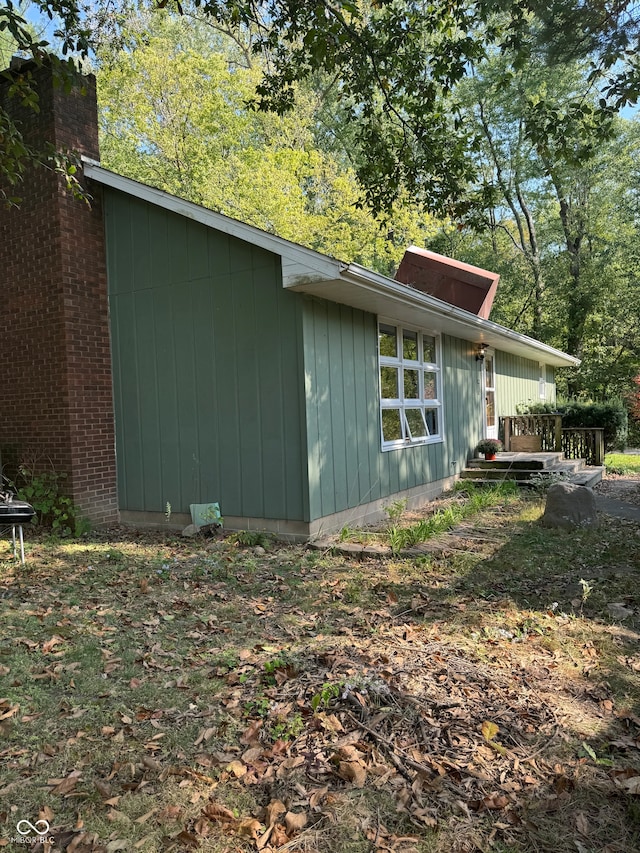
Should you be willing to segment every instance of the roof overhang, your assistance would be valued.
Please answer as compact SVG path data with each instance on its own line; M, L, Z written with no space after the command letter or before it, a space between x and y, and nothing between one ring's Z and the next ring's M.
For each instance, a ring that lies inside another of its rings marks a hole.
M339 276L333 279L320 279L295 282L288 285L292 289L353 307L407 324L446 334L468 341L475 346L481 344L532 360L558 367L570 367L580 365L580 360L552 347L416 290L355 264L345 267Z
M399 282L355 264L347 264L252 226L105 169L95 162L82 157L85 176L103 185L130 195L257 246L281 257L283 286L287 289L308 294L353 307L409 325L417 326L463 339L474 345L481 344L557 367L575 367L581 362L576 358Z
M292 281L311 277L336 275L346 265L335 259L319 253L260 229L148 185L120 175L104 168L94 161L83 156L83 167L85 176L96 182L197 222L281 256L283 263L283 276Z

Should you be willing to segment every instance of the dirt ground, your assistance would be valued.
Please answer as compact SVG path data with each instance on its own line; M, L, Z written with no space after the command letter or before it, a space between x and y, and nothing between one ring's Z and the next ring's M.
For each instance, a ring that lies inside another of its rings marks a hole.
M627 502L636 506L640 506L640 476L627 475L607 474L599 484L593 488L595 492L605 497Z

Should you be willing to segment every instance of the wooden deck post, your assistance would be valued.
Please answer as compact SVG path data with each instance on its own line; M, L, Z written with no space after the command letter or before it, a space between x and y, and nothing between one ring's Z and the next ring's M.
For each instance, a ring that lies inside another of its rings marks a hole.
M604 445L604 429L596 429L594 439L594 464L598 466L603 465L605 452Z
M562 452L562 415L555 415L554 432L555 452Z
M511 435L511 416L504 416L504 449L507 453L510 449Z

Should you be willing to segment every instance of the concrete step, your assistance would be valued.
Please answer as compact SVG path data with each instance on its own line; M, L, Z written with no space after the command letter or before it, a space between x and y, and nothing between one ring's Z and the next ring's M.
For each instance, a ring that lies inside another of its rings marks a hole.
M605 472L605 466L589 466L578 472L569 481L576 485L580 485L591 488L599 483L602 479Z
M606 468L595 466L589 466L577 471L535 471L527 473L538 475L547 476L551 479L554 473L563 473L567 475L566 482L591 488L601 481ZM534 488L537 484L537 480L532 481L528 478L504 476L504 472L494 472L501 473L499 477L493 476L467 477L464 471L460 473L462 479L468 479L476 485L487 485L492 486L499 482L503 482L509 480L515 482L520 488ZM487 475L491 472L482 472Z
M461 479L466 479L474 481L503 481L507 480L522 481L530 480L532 476L538 477L551 476L557 473L569 475L576 473L573 469L566 469L558 467L554 469L486 469L468 468L463 470L460 474Z
M524 467L522 462L517 466L507 466L494 462L487 462L479 466L470 465L461 472L461 478L466 479L475 479L502 480L506 479L525 480L535 475L542 476L548 476L559 473L569 476L577 474L585 468L585 459L566 460L561 458L554 460L544 468L532 467Z
M578 473L584 469L586 465L586 459L564 459L559 463L552 465L547 468L542 470L542 474L557 472L575 474L573 473Z

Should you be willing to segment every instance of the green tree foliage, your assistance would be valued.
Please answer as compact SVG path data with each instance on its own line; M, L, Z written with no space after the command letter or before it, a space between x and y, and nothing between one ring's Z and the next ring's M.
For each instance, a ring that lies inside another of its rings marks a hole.
M102 52L97 71L101 121L101 155L103 166L328 254L392 272L408 244L423 243L434 233L433 221L409 203L399 206L382 226L369 211L357 205L359 194L355 173L343 156L319 148L314 138L322 96L309 88L298 96L295 110L282 116L246 107L261 77L260 58L247 57L238 44L200 24L166 15L155 17L151 27L142 32L134 18L127 46L113 55Z
M33 87L30 74L26 73L16 80L5 72L12 55L16 54L32 61L34 65L50 64L60 85L69 87L76 72L76 62L71 56L86 56L89 49L91 33L83 17L80 5L74 0L33 0L30 4L15 4L9 0L0 9L0 73L9 77L11 84L8 94L34 110L38 111L38 97ZM34 147L26 142L11 116L10 111L0 106L0 201L11 204L20 202L17 188L25 169L35 163L59 172L66 177L69 189L81 195L75 176L75 159L66 152L56 151L52 146ZM56 23L52 26L55 49L46 37L25 18L25 7L29 5L46 19Z
M492 54L509 52L512 71L517 71L538 55L550 61L580 54L590 63L591 85L599 94L597 109L605 117L636 98L638 86L638 7L629 0L478 0L435 0L430 4L401 0L318 0L291 3L287 0L193 0L194 7L216 28L236 32L251 32L249 52L265 57L262 74L253 98L257 108L283 113L292 107L303 83L320 73L333 80L345 115L350 123L356 174L365 198L374 211L388 210L403 193L439 212L453 210L477 172L473 154L478 135L464 121L456 107L457 85ZM76 0L37 0L37 6L58 24L57 37L62 55L86 56L91 44L121 36L121 25L133 0L99 0L86 8ZM22 52L40 61L52 51L48 44L34 39L14 6L9 3L0 12L0 31L9 31ZM1 146L0 169L11 182L19 175L21 157ZM174 0L141 0L136 5L151 9L163 7L189 13L192 7ZM552 115L540 115L540 131L558 125ZM582 103L575 101L570 110L579 111Z
M640 337L636 321L638 302L637 224L638 158L640 147L637 121L616 120L597 109L590 90L590 68L583 62L566 63L560 72L533 61L516 73L512 72L513 61L507 57L495 57L461 88L461 105L469 123L478 125L483 135L477 150L478 179L459 206L462 231L450 232L443 250L503 274L493 318L583 358L582 368L568 376L567 392L602 398L623 392L640 364Z

